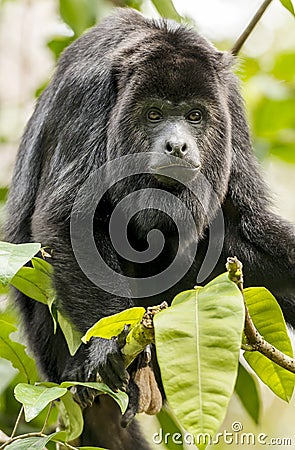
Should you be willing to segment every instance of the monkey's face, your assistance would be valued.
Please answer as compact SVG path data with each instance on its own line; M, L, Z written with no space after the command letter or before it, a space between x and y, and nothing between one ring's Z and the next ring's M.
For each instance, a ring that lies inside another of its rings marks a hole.
M150 164L155 178L164 186L175 185L179 180L190 181L197 177L201 164L201 155L197 144L198 136L202 131L204 111L202 107L198 104L183 102L176 104L168 100L154 99L147 99L141 106L140 116L141 126L145 129L151 143L151 150L152 154Z
M147 173L139 174L117 184L112 191L113 198L116 202L133 190L141 190L137 201L143 206L151 204L153 193L147 188L156 188L171 192L187 204L194 217L202 226L206 221L200 204L211 204L210 214L214 215L218 206L213 199L214 195L222 202L227 190L231 164L231 124L226 79L228 72L223 67L219 69L211 61L218 55L219 59L221 54L211 47L203 48L199 51L195 45L190 48L182 46L182 50L175 56L175 49L165 52L158 50L146 52L141 48L143 62L139 65L135 55L128 55L117 69L117 102L112 112L108 133L108 159L113 159L130 154L148 154ZM151 222L159 220L159 213L150 212ZM148 223L146 210L141 217L142 224Z
M210 61L212 54L219 53L212 49L207 49L207 58L196 56L196 49L194 46L189 57L189 49L173 56L155 52L145 59L145 63L133 68L130 59L125 59L118 76L117 102L112 112L111 120L108 132L108 157L111 159L131 153L151 152L150 169L158 169L161 173L155 176L160 182L172 183L172 179L168 180L169 174L181 173L189 179L197 179L197 173L202 172L221 196L225 194L230 171L231 157L231 127L226 80L226 75L219 72Z

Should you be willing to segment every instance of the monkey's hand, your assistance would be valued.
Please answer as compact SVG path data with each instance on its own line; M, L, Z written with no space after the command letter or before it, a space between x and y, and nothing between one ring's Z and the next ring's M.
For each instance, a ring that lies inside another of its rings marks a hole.
M98 375L104 383L108 385L112 390L116 391L120 389L125 391L129 380L129 375L125 367L123 357L120 348L118 340L114 338L110 340L105 339L95 338L91 343L89 354L88 365L90 372L95 374L96 381Z
M109 340L100 338L92 338L87 350L82 346L74 357L69 360L68 365L63 374L63 379L69 381L94 382L101 381L109 386L112 390L116 391L120 389L125 391L128 384L129 378L129 374L125 368L123 359L117 339L113 339ZM82 407L91 406L98 391L84 386L77 386L75 394L76 400L80 403ZM85 349L87 352L85 356Z

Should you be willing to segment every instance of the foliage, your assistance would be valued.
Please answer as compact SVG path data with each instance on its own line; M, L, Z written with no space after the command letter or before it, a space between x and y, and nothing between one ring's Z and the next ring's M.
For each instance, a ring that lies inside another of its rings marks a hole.
M281 310L275 299L267 289L263 288L252 288L250 289L245 289L244 293L250 315L254 321L256 327L262 336L270 343L287 355L293 357L292 345L286 328ZM294 387L295 375L287 371L268 359L259 352L244 352L244 358L264 383L268 385L273 392L285 401L290 401Z
M13 277L22 267L25 264L41 249L41 245L33 243L34 244L11 244L3 242L1 243L0 262L0 281L4 287L10 282Z
M33 360L26 354L24 345L14 341L10 338L10 334L17 329L13 324L0 320L0 357L9 360L15 368L19 371L23 379L28 383L35 382L37 378L37 371L36 366Z
M225 416L229 401L235 388L245 408L257 423L258 418L259 398L256 384L247 370L238 364L243 335L245 300L255 325L273 345L290 356L294 355L281 311L273 296L265 288L249 288L244 291L244 296L226 272L204 286L177 294L170 307L156 313L153 320L156 350L166 397L172 410L171 415L166 408L159 416L160 423L166 423L168 427L178 425L191 434L200 450L205 448L218 430ZM63 382L59 385L55 383L36 383L37 375L35 364L26 353L24 347L9 336L16 329L12 324L2 321L0 329L0 356L12 362L22 375L25 382L17 383L14 389L14 396L23 406L20 412L21 417L23 410L26 423L34 420L46 409L47 415L42 430L46 428L54 404L58 408L64 433L45 435L44 431L35 433L33 437L25 435L9 440L6 447L29 449L33 443L36 449L50 441L67 442L77 438L83 430L83 418L81 410L68 389L74 386L81 385L97 390L99 394L108 394L118 403L123 414L127 407L129 397L123 392L114 392L102 383ZM16 277L21 280L17 288L28 293L28 283L34 282L34 299L52 307L53 290L50 283L52 269L48 263L33 256L40 246L29 246L0 243L1 267L3 271L1 278L3 285L9 278L12 285ZM294 390L295 376L257 352L246 351L243 356L263 382L277 395L288 401ZM99 337L110 339L124 331L126 326L130 337L143 318L145 310L141 308L131 308L97 322L84 336L83 341ZM20 255L24 262L31 256L32 267L19 267ZM49 296L44 295L43 284L50 292Z
M289 11L295 16L294 7L292 3L292 0L280 0L281 4Z
M83 342L86 343L93 337L101 337L109 339L120 334L123 330L126 323L130 324L133 327L139 323L140 323L142 319L145 312L145 309L141 307L134 307L119 313L103 318L92 327L90 328L82 339Z
M285 51L278 54L269 54L262 56L258 61L252 58L246 57L242 59L238 71L244 82L243 87L244 95L247 99L249 116L253 137L254 150L259 158L263 159L273 156L280 159L284 162L294 164L295 160L294 152L295 134L294 100L295 96L295 52L291 51Z
M110 10L110 4L105 0L59 0L59 7L60 15L65 24L69 27L69 36L56 36L47 43L48 48L53 52L55 59L58 59L62 51L72 42L77 38L86 30L99 22L106 12ZM178 21L178 22L182 21L182 17L177 12L172 1L173 0L151 0L154 6L161 16ZM118 2L114 2L115 6L126 6L141 10L143 0L123 0ZM38 95L42 92L42 88L37 91Z

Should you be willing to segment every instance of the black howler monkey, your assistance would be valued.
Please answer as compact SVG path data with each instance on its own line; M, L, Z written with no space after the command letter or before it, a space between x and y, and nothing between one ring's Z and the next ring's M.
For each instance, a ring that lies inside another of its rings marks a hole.
M227 256L236 255L243 263L246 286L265 285L276 296L289 323L295 325L295 240L293 227L271 212L268 194L252 152L249 134L237 80L231 69L233 59L230 54L220 52L193 30L169 21L148 19L132 9L122 9L79 38L62 53L55 76L40 97L22 139L15 167L8 203L7 238L14 243L34 241L53 249L54 283L59 305L80 331L84 332L100 318L123 310L134 304L151 305L172 299L175 294L194 286L210 243L210 227L222 213L222 236L213 242L213 256L216 248L215 263L203 281L207 281L223 271ZM60 330L55 334L47 307L18 293L17 302L21 310L30 345L46 378L56 382L67 379L84 381L94 379L97 372L110 387L117 389L128 383L128 376L116 341L94 340L71 358ZM120 412L110 398L102 396L84 410L85 428L82 438L82 445L96 445L118 450L149 449L148 445L140 435L136 421L132 421L127 428L122 428ZM83 223L83 216L92 201L97 202L93 217L93 232L96 248L108 267L123 278L109 275L101 284L93 279L89 269L95 272L96 262L89 253L88 272L80 267L79 251L83 251L84 239L88 229L71 229L72 205ZM125 173L125 155L133 155L134 171L122 180L113 179L104 163L117 159L115 168ZM141 291L142 279L161 273L175 261L174 271L169 285L154 281ZM125 230L131 247L115 250L115 243L126 216L130 218ZM153 259L136 257L150 251L153 239L162 249ZM101 176L111 189L96 199ZM138 158L144 158L146 170L136 171ZM115 209L118 217L110 234L109 222ZM87 404L89 392L80 390L81 403ZM79 190L93 177L86 196ZM164 244L157 234L147 235L153 229L158 229L164 236ZM76 243L80 240L82 244L76 253L73 249L73 234ZM186 226L192 218L195 227Z

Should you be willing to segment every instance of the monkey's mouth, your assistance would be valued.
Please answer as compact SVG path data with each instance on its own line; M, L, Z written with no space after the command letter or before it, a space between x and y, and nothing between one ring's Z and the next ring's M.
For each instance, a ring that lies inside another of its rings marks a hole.
M152 173L155 178L159 181L165 183L173 184L179 182L183 182L183 183L191 181L196 177L200 170L199 165L198 167L190 165L171 164L163 165L152 167Z

